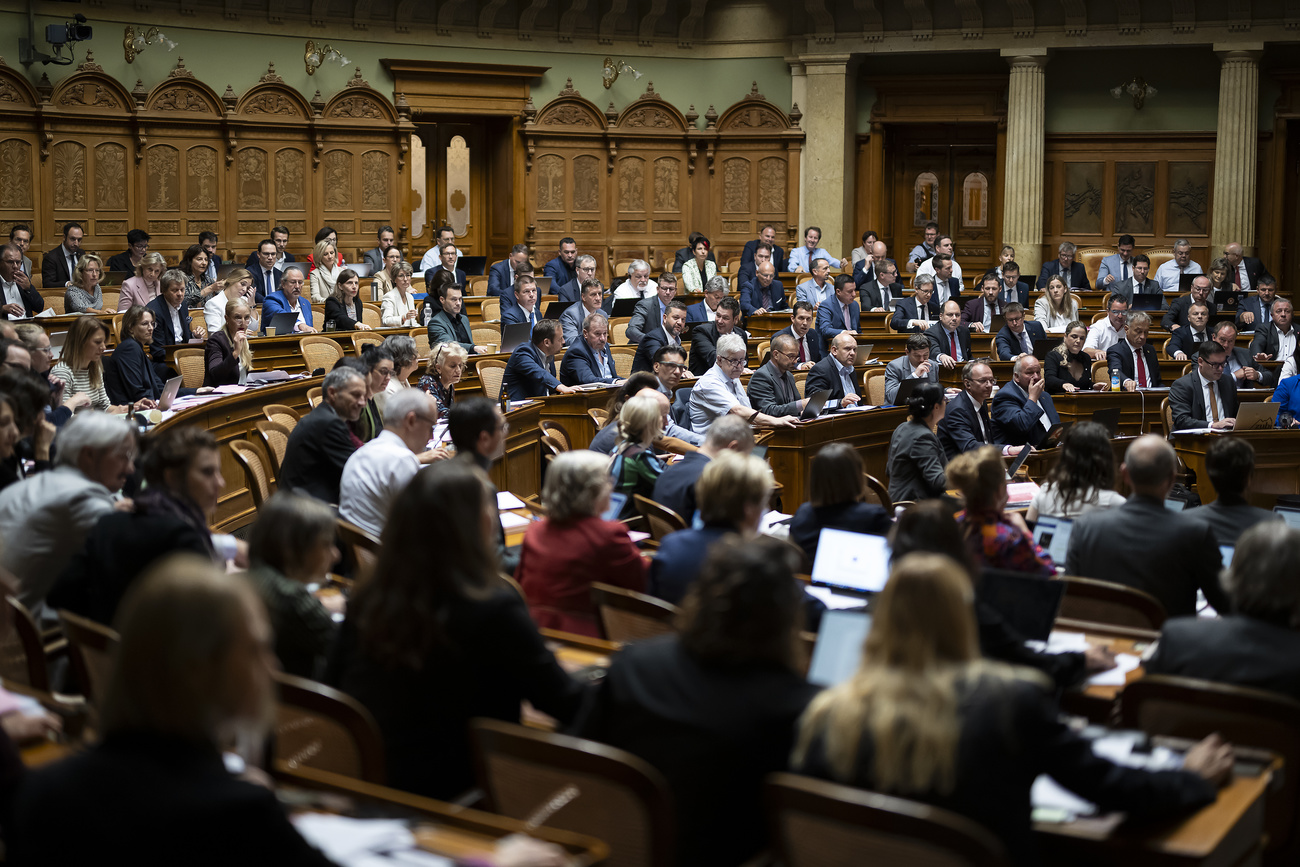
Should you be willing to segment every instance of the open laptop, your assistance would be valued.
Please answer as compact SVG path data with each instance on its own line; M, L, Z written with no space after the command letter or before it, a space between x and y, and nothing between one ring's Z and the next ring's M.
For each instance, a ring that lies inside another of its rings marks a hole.
M878 592L884 588L889 576L890 547L886 537L824 527L820 532L818 546L811 574L812 585L830 588L837 593L846 592L850 595L862 596Z
M611 492L609 496L609 507L602 516L602 519L608 521L618 521L627 500L629 494L617 492Z
M821 415L832 392L828 389L823 389L810 396L800 416L801 420L807 420L814 419Z
M996 335L1005 327L1006 323L1004 316L1001 314L994 314L990 319L989 329L986 333L990 335Z
M1063 339L1056 337L1047 337L1049 338L1040 339L1033 341L1032 350L1034 357L1041 361L1045 360L1047 356L1052 350L1061 345Z
M294 333L295 328L299 318L299 314L291 312L277 313L273 316L268 324L268 329L274 329L276 335L280 336Z
M170 409L183 383L183 377L177 376L168 379L165 384L159 400L158 407L161 411L166 411Z
M920 377L903 379L899 385L893 402L895 406L903 406L908 398L910 398L913 392L921 384L932 380Z
M1235 314L1239 309L1241 301L1245 298L1247 293L1236 290L1218 290L1213 293L1213 301L1219 311L1223 313L1229 312Z
M1021 450L1007 469L1006 476L1008 480L1012 479L1016 473L1024 463L1033 450L1029 448L1022 448Z
M612 305L611 316L616 317L631 316L635 310L638 303L644 299L636 298L615 298Z
M1113 407L1093 411L1091 417L1091 421L1101 424L1108 429L1112 438L1118 436L1118 425L1121 411L1119 407Z
M1133 300L1130 309L1150 312L1163 310L1165 301L1163 294L1140 293L1133 296Z
M483 256L462 256L457 260L456 267L468 276L480 276L485 274L487 266L487 257Z
M1047 641L1053 629L1067 586L1067 582L1005 570L987 568L983 570L977 596L981 601L998 612L1006 623L1029 640Z
M819 686L830 687L848 680L857 670L861 662L864 642L870 630L872 616L862 609L850 610L831 610L823 614L807 676L809 681Z
M544 295L551 294L552 278L548 277L535 277L537 287L539 296Z
M1194 280L1198 277L1206 276L1202 274L1182 273L1179 276L1179 294L1186 294L1190 292Z
M874 345L869 343L856 346L855 366L865 365L869 363Z
M1273 511L1283 519L1290 528L1300 529L1300 509L1290 508L1283 506L1275 506Z
M359 278L365 278L370 276L371 272L371 266L367 261L354 264L348 264L346 267L358 275Z
M1278 414L1281 407L1280 403L1253 401L1239 403L1234 430L1238 431L1249 430L1270 430L1275 428Z
M1066 561L1069 539L1074 521L1064 518L1044 515L1040 515L1034 529L1033 538L1035 543L1048 552L1054 562L1063 566Z
M554 301L548 303L544 313L544 318L549 319L558 320L565 310L573 304L578 302L568 301Z
M531 327L528 322L516 323L503 326L501 344L499 351L503 353L509 353L529 340L531 335Z
M1165 499L1165 506L1168 510L1176 512L1182 512L1186 507L1188 503L1184 500L1170 497Z

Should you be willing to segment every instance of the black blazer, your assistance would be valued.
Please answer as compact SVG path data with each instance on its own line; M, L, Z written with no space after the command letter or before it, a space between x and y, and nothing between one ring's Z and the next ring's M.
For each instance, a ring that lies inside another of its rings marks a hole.
M844 503L815 507L810 503L803 503L797 510L789 524L789 539L805 551L810 563L816 558L821 529L830 528L884 536L888 533L892 524L891 517L882 506L868 503Z
M1075 261L1071 266L1067 288L1090 290L1092 287L1088 279L1085 266L1081 262ZM1062 274L1060 259L1056 258L1043 264L1037 283L1037 289L1045 289L1049 280L1053 276Z
M135 267L132 263L130 250L108 258L105 264L106 271L125 272L129 278L135 276Z
M345 421L339 416L328 402L322 401L318 406L300 420L289 437L279 479L280 489L299 489L304 493L330 504L338 504L340 482L344 465L356 448Z
M576 343L568 347L560 367L559 378L562 384L572 386L600 382L610 383L619 378L613 357L607 344L602 350L609 372L609 376L601 378L596 354L584 339L580 338Z
M760 412L776 417L798 414L800 410L798 390L791 373L781 374L770 361L757 369L751 376L747 391L752 407ZM790 401L783 400L786 390L794 396ZM784 381L785 389L780 386L780 381Z
M859 285L858 300L862 311L867 312L885 306L880 285L875 279ZM902 285L896 281L890 285L889 291L893 302L897 302L902 294Z
M1095 359L1082 352L1074 359L1082 365L1082 376L1076 380L1071 374L1068 365L1068 360L1063 358L1057 351L1051 351L1043 363L1044 377L1047 383L1047 391L1051 394L1059 394L1064 393L1063 385L1069 383L1081 390L1089 390L1093 388L1094 382L1091 372L1091 365Z
M205 373L203 385L209 387L238 384L240 372L240 362L224 330L219 330L210 335L204 344Z
M260 262L256 262L250 270L255 290L255 303L259 305L263 303L267 294L280 291L282 272L272 267L272 285L268 288Z
M761 240L756 238L746 242L742 251L741 264L740 269L742 274L747 266L753 274L756 249ZM778 273L786 271L786 255L784 249L774 244L773 248L772 263Z
M663 318L660 309L659 297L657 293L647 298L641 299L637 304L630 318L626 333L627 343L639 343L645 334L661 326Z
M807 346L806 359L815 363L821 360L824 354L821 346L818 334L814 326L810 328L805 337ZM789 326L776 333L772 339L779 335L784 334L788 335L798 342L798 337L793 333L792 326Z
M1009 326L1003 326L996 335L995 343L999 360L1009 360L1023 352L1020 342L1019 335L1011 331ZM1046 332L1042 325L1036 321L1024 320L1024 332L1028 337L1030 346L1029 350L1032 354L1034 341L1048 338Z
M658 351L668 343L662 325L646 332L638 344L633 363L632 372L647 371L653 372L653 360ZM682 346L683 353L687 352L687 347Z
M353 300L353 305L347 305L331 297L327 298L325 304L325 324L332 323L335 331L349 331L356 330L357 323L362 321L363 315L363 303L359 294Z
M147 398L157 401L161 396L164 384L159 380L153 364L138 341L131 337L125 337L114 349L112 354L104 357L104 386L113 405L123 405Z
M1173 324L1179 325L1180 329L1188 326L1188 310L1193 302L1190 295L1183 295L1171 303L1161 320L1161 326L1167 330L1174 331ZM1212 297L1205 302L1208 306L1212 322L1217 309Z
M691 342L688 366L690 371L697 376L701 376L716 364L716 344L719 338L716 322L709 322L697 325L691 335ZM732 333L736 334L744 339L737 329L733 329ZM746 339L745 344L746 355L748 358L748 343Z
M928 329L925 333L931 344L931 358L937 362L940 355L949 354L950 347L948 334L941 323L937 323ZM962 354L961 362L969 361L972 357L971 351L970 330L969 326L963 325L958 325L955 332L959 349Z
M1230 615L1217 619L1186 617L1175 618L1165 621L1154 653L1144 666L1148 673L1197 678L1271 691L1300 701L1300 632L1248 616Z
M661 505L674 511L690 525L697 506L695 492L695 485L703 471L710 461L709 457L700 451L686 454L680 461L669 466L656 479L652 499Z
M43 287L47 289L57 289L65 286L71 279L64 248L61 242L53 249L43 254L41 271ZM81 254L77 254L79 259Z
M1191 326L1186 324L1173 333L1168 348L1168 355L1172 358L1177 351L1182 351L1190 361L1194 359L1201 342L1211 339L1210 325L1202 332L1203 336L1203 341L1197 341L1192 337L1194 333Z
M948 401L943 419L938 423L936 432L949 461L957 455L977 448L986 444L1005 445L1007 440L1000 427L990 414L987 402L979 408L979 416L983 421L989 439L985 440L981 432L981 427L968 395L963 392Z
M1272 521L1281 520L1281 516L1274 512L1253 506L1243 499L1231 499L1221 494L1214 502L1186 510L1188 515L1202 520L1209 524L1219 545L1228 545L1235 546L1239 538L1246 530L1263 521Z
M992 416L1007 438L1008 444L1015 445L1029 444L1037 448L1042 444L1047 432L1042 425L1041 418L1045 414L1052 425L1061 422L1049 393L1045 389L1037 406L1029 401L1028 394L1013 380L1002 387L992 401Z
M181 334L177 335L173 333L171 317L171 309L163 296L160 295L150 300L146 307L153 314L155 325L153 345L159 347L189 342L192 337L190 313L188 305L183 299L178 312L181 329Z
M1170 388L1169 398L1175 430L1208 427L1210 411L1206 403L1198 372L1195 370L1173 382ZM1224 375L1219 381L1218 393L1221 399L1220 414L1221 418L1235 418L1239 404L1235 382L1232 376Z
M897 332L921 333L925 330L918 326L910 328L906 327L909 320L918 318L917 302L913 296L898 298L890 324L892 329ZM937 322L941 311L939 305L932 295L930 302L926 304L929 314L929 320L933 323Z
M838 362L831 356L827 354L811 368L805 381L805 395L812 395L820 391L830 389L832 400L842 400L845 396L842 379L839 372ZM853 380L854 393L861 396L856 371Z
M1268 354L1275 360L1284 360L1278 358L1280 342L1280 337L1277 325L1270 320L1266 327L1256 329L1254 338L1251 343L1250 352L1252 357L1260 353ZM1294 333L1300 334L1300 328L1293 320L1292 329ZM1297 353L1300 353L1300 338L1296 341Z
M1107 371L1120 371L1121 384L1127 380L1136 380L1136 371L1132 352L1126 339L1122 338L1107 350ZM1141 347L1150 387L1158 387L1162 385L1158 356L1153 345L1149 341Z

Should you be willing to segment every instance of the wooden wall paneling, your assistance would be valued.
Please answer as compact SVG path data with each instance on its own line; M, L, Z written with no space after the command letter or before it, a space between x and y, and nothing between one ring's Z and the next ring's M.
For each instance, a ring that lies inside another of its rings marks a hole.
M0 239L7 240L10 229L17 223L32 227L34 241L49 233L48 207L38 184L42 159L48 158L48 150L42 155L42 148L49 148L39 133L38 115L41 110L41 96L20 72L10 67L0 57ZM40 255L28 253L35 269L39 269ZM32 249L43 249L37 240Z
M1296 146L1293 135L1300 116L1300 71L1290 70L1270 73L1281 84L1282 92L1274 104L1271 136L1261 143L1261 157L1258 188L1260 208L1258 212L1256 252L1281 282L1283 293L1288 294L1288 287L1300 284L1300 259L1294 239L1296 202L1300 189L1300 179L1287 163Z

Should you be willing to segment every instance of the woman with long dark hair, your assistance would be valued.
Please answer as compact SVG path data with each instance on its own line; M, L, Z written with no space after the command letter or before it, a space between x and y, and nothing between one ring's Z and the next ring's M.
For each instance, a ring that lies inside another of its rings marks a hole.
M1115 460L1109 431L1104 425L1089 421L1073 425L1061 438L1061 456L1049 470L1043 483L1032 499L1025 519L1036 523L1040 515L1072 519L1090 510L1117 507L1125 502L1125 498L1113 489L1115 481Z

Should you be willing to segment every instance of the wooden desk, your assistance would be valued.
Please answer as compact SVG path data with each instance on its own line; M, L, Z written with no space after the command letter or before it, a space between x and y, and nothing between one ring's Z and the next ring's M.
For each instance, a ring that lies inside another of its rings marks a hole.
M299 345L304 334L290 334L250 338L250 344L253 354L253 368L259 370L282 370L289 373L308 372ZM401 327L376 329L369 331L348 331L320 332L317 336L327 337L337 343L346 355L356 354L351 336L360 334L376 335L382 338L397 335L408 335L412 329ZM177 344L166 347L168 364L172 364L176 349L202 349L204 343L193 343Z
M1196 473L1196 490L1203 504L1217 499L1217 494L1206 470L1205 459L1207 450L1216 437L1228 435L1244 439L1255 448L1255 471L1247 497L1255 505L1271 509L1278 495L1300 493L1300 430L1245 430L1228 434L1174 434L1175 450L1186 466ZM1255 389L1237 392L1242 399L1248 399L1253 391L1268 391Z
M1150 432L1160 433L1162 429L1160 414L1160 404L1168 395L1167 391L1147 392L1105 392L1076 392L1072 394L1053 395L1053 401L1062 422L1072 422L1089 421L1094 411L1115 407L1120 408L1119 433L1124 436L1134 436ZM1241 401L1265 401L1273 394L1270 389L1242 389L1237 392Z
M894 431L908 416L906 408L890 408L838 413L801 424L793 429L777 429L767 443L767 457L777 481L783 486L782 503L784 511L791 512L808 499L808 477L811 460L823 445L833 442L847 442L859 451L868 472L887 485L887 460L889 444Z

